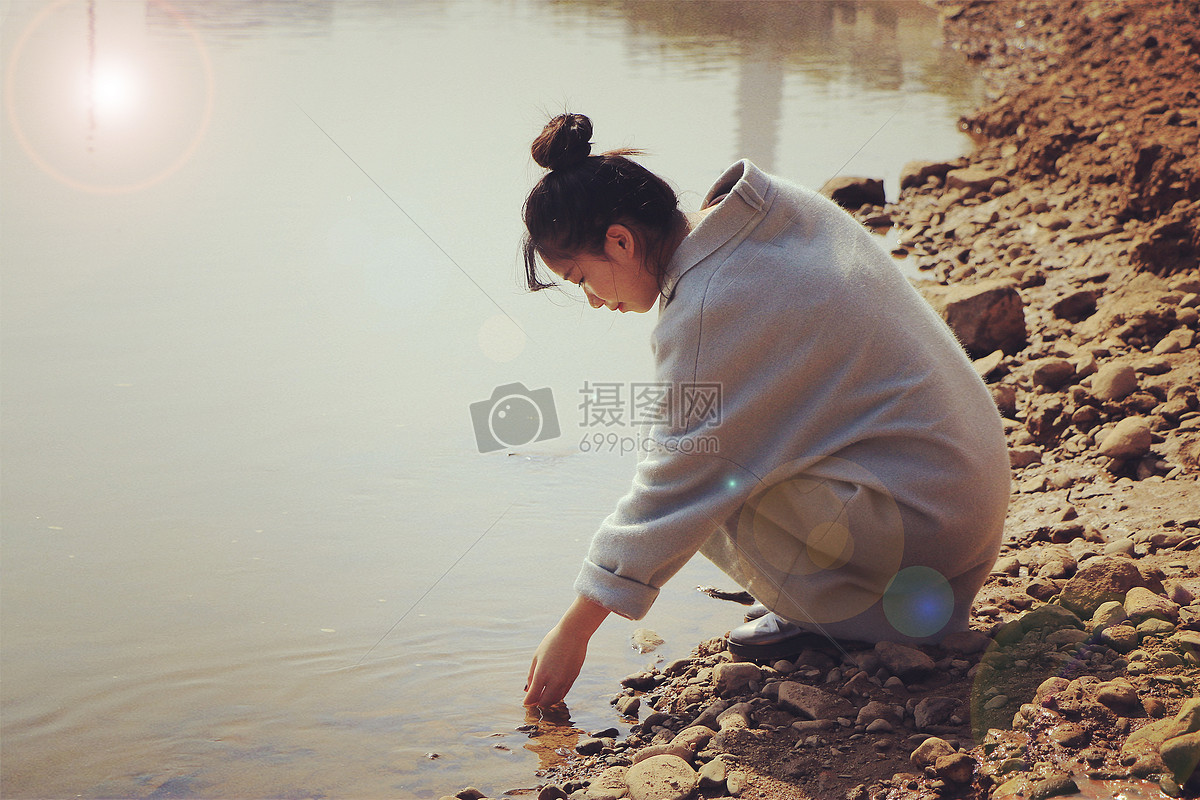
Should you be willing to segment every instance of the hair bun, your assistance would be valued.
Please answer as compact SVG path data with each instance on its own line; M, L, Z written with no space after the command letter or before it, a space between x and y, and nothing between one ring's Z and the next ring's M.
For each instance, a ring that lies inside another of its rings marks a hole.
M589 118L580 114L563 114L552 118L532 144L531 151L534 161L544 168L552 170L562 170L583 162L591 153L590 141L593 129Z

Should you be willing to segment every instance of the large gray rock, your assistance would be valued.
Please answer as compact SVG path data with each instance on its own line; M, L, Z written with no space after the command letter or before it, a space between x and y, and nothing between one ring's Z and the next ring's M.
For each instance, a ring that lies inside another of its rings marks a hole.
M687 800L698 788L699 776L684 759L672 755L657 755L631 766L625 776L630 800Z
M840 176L829 180L820 188L819 193L831 199L843 208L853 211L865 205L875 205L882 206L887 202L882 180L862 177Z
M934 765L938 758L952 755L956 752L955 748L943 739L936 737L929 737L916 747L910 756L911 763L921 767Z
M956 753L939 757L934 763L933 768L936 775L944 780L953 784L964 785L972 782L977 763L971 756L963 753Z
M1031 380L1035 386L1051 389L1057 389L1068 383L1075 375L1075 365L1067 359L1052 356L1039 359L1030 363L1032 367Z
M1095 697L1097 701L1111 710L1121 716L1137 716L1142 710L1142 705L1134 687L1124 678L1102 683L1095 688Z
M903 723L904 711L903 707L880 701L870 701L864 707L860 709L855 720L855 724L866 726L878 720L884 720L893 726Z
M702 766L699 772L699 784L701 788L713 788L721 786L725 783L728 772L728 766L726 762L723 758L719 757L713 759Z
M1144 587L1132 587L1127 593L1124 603L1124 608L1131 623L1135 625L1149 618L1154 618L1170 621L1178 621L1179 613L1179 605L1168 599Z
M1092 377L1092 394L1100 400L1116 402L1122 400L1138 389L1138 380L1135 369L1131 366L1126 364L1106 364L1097 371Z
M628 792L626 777L629 769L623 766L615 766L609 768L592 780L587 789L587 800L620 800L626 796Z
M1174 778L1178 784L1182 785L1188 782L1189 778L1195 773L1200 762L1200 732L1181 735L1164 742L1160 750L1160 754L1163 762L1172 772Z
M1053 303L1051 310L1056 317L1075 323L1080 322L1095 313L1097 306L1097 299L1101 294L1100 290L1092 289L1078 290L1066 295Z
M1136 458L1148 454L1152 443L1152 436L1150 428L1146 420L1138 417L1128 417L1121 420L1105 434L1097 450L1100 455L1110 458L1121 459Z
M900 174L900 183L901 189L923 186L932 175L942 179L952 170L961 165L960 163L948 162L938 162L922 160L907 162L903 167Z
M1111 601L1123 601L1128 590L1138 585L1156 590L1162 587L1149 584L1132 560L1119 557L1107 557L1090 561L1071 578L1067 582L1063 588L1061 602L1063 606L1084 618L1090 618L1103 603Z
M962 169L952 170L946 175L946 189L963 189L972 194L989 191L995 182L1003 177L1002 174L978 167L967 167Z
M1093 632L1098 633L1107 627L1122 624L1129 618L1122 603L1117 601L1109 601L1102 604L1093 614L1091 620Z
M1028 343L1023 301L1015 286L1005 280L985 280L974 284L943 287L922 287L921 291L927 300L941 314L966 350L973 355L980 356L999 350L1011 355L1023 349Z
M935 664L930 657L918 649L894 642L878 642L875 647L875 651L888 671L906 681L918 680L935 672Z
M644 747L634 754L632 760L634 765L651 758L662 756L669 756L681 758L690 764L694 757L694 751L690 750L685 744L671 742Z
M756 683L762 680L762 669L754 664L745 662L719 663L713 672L717 693L724 697L740 694L748 691L751 683Z
M779 685L778 699L781 707L792 713L816 720L832 719L841 717L854 718L857 714L855 707L845 699L811 686L793 681L787 681Z
M938 696L931 696L922 699L916 706L914 710L914 721L918 730L924 730L931 726L946 724L961 704L959 700L950 697Z

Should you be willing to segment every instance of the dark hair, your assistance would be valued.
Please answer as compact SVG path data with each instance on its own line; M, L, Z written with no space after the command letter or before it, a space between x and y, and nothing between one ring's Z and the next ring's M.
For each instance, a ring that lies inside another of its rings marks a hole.
M639 239L647 255L646 263L661 284L668 246L687 226L674 191L666 182L628 157L642 154L639 150L622 149L591 156L592 123L585 115L565 113L552 119L530 147L534 161L549 171L528 195L523 212L527 233L522 247L528 288L531 292L555 286L540 279L537 258L568 258L579 253L601 254L609 225L626 224Z

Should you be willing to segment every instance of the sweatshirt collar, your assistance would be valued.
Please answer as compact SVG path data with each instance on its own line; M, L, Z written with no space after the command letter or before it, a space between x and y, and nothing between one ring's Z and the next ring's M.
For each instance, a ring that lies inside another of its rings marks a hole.
M750 161L743 159L728 168L707 193L702 206L707 207L718 197L726 195L681 242L670 259L663 278L661 309L672 299L678 281L686 272L720 248L763 211L770 182L770 178Z

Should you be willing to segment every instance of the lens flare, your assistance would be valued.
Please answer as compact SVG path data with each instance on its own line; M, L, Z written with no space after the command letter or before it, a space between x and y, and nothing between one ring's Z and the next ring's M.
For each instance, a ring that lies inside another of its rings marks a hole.
M525 348L527 337L511 318L498 314L489 317L482 322L478 334L478 344L485 356L498 363L506 363L518 357Z
M46 4L20 31L5 62L4 114L18 144L32 163L52 178L79 191L100 194L121 194L145 190L174 174L194 157L209 127L214 101L214 75L205 44L190 22L166 0L149 0L144 4L67 0Z
M954 593L946 579L939 571L923 566L912 566L899 571L885 591L882 601L884 613L890 624L900 633L917 638L931 636L941 631L951 617L954 607Z
M109 119L123 116L136 106L141 98L137 79L129 67L118 63L97 64L94 74L90 77L89 96L98 116Z
M900 567L905 533L899 507L874 476L859 464L829 456L815 463L805 461L785 464L757 481L740 511L731 535L732 559L717 565L737 578L754 596L788 619L823 624L841 622L867 610L883 596L889 578Z

